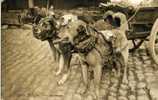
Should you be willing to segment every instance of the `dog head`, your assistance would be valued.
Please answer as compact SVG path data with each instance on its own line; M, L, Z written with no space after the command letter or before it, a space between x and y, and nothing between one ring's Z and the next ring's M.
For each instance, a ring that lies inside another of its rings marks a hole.
M43 41L53 37L55 34L56 29L54 20L53 20L50 18L46 18L48 17L45 18L40 20L40 22L36 25L33 26L33 33L34 37Z

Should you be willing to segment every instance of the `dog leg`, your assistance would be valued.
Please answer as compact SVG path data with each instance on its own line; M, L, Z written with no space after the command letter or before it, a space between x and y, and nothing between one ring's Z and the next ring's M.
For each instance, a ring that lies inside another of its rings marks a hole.
M122 82L124 83L128 83L127 74L128 61L128 50L125 50L127 51L123 53L124 55L123 54L124 60L124 69L123 78Z
M123 78L122 82L124 83L128 83L127 76L127 66L125 66L124 69Z
M54 54L54 60L58 62L60 58L60 53L55 47Z
M121 66L119 65L118 67L117 76L120 77L121 75Z
M59 86L60 85L64 84L67 80L69 75L70 75L70 71L68 71L68 72L64 74L60 80L58 82Z
M81 66L83 78L84 83L87 88L88 82L88 72L87 65L82 63Z
M59 68L57 72L56 71L56 75L62 74L61 73L64 67L64 58L62 54L60 54L59 61Z
M88 68L86 67L88 67L86 63L82 60L82 57L78 54L75 56L78 58L82 72L82 75L83 81L86 87L88 84Z
M116 61L115 70L116 68L116 74L114 74L118 77L122 76L121 75L121 66L122 66L120 61Z
M65 63L64 67L66 70L64 73L64 74L61 79L61 80L58 81L59 86L60 85L64 83L65 83L65 82L68 78L69 74L70 76L71 71L70 67L70 63L72 55L70 54L66 55L63 56Z
M76 91L78 92L76 93L83 94L87 91L88 87L88 67L86 63L82 60L83 58L78 54L75 56L79 59L77 59L79 62L80 68L81 66L81 71L82 75L83 83L80 84L80 88Z
M57 51L51 39L48 40L52 53L53 53L54 61L57 61Z
M100 64L96 64L98 65L94 66L94 79L95 89L97 100L99 100L100 94L99 90L100 88L100 84L102 72L102 66Z

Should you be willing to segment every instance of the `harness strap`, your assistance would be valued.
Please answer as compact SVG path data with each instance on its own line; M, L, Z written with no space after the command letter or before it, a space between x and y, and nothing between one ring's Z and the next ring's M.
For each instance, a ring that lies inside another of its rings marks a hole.
M107 40L106 39L103 34L103 33L100 32L96 29L90 26L89 26L92 30L96 32L100 35L101 35L102 39L103 37L104 42L108 44L108 45L111 49L111 52L110 53L106 55L102 55L101 51L97 48L95 46L94 48L99 54L103 60L103 64L105 64L109 63L111 65L112 63L112 65L117 61L119 61L120 65L123 65L121 63L116 56L113 51L113 48L111 42L107 42L109 41ZM106 63L105 59L107 58L103 56L107 56L108 57L109 59L108 58ZM127 46L127 45L121 49L122 50L124 50ZM113 58L109 58L108 56L111 56ZM113 60L112 59L114 60L112 62L108 60ZM105 61L105 62L104 63L104 61Z
M94 31L100 35L101 35L102 39L103 37L104 42L108 44L109 46L110 47L111 47L111 43L110 42L109 43L107 39L106 41L106 39L103 34L104 33L99 32L98 30L93 27L89 25L87 26L92 29Z

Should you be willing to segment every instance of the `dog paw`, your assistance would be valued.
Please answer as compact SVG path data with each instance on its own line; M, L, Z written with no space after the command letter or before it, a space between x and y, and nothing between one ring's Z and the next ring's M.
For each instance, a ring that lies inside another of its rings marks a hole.
M122 83L127 84L128 84L128 81L127 77L123 77L122 82Z
M78 94L83 94L87 91L87 87L83 84L81 84L77 91Z
M64 74L62 78L58 81L58 85L60 85L64 84L68 77L68 74Z
M97 100L97 96L95 92L94 92L92 93L91 94L93 99L96 100Z
M61 72L62 71L58 70L55 75L57 76L61 74Z

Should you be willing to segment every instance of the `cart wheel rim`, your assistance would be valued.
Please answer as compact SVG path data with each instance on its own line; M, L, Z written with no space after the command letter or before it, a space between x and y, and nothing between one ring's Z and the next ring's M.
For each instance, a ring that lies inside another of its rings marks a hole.
M149 52L152 58L157 65L158 65L158 19L157 19L154 24L151 31L150 35L149 46Z

